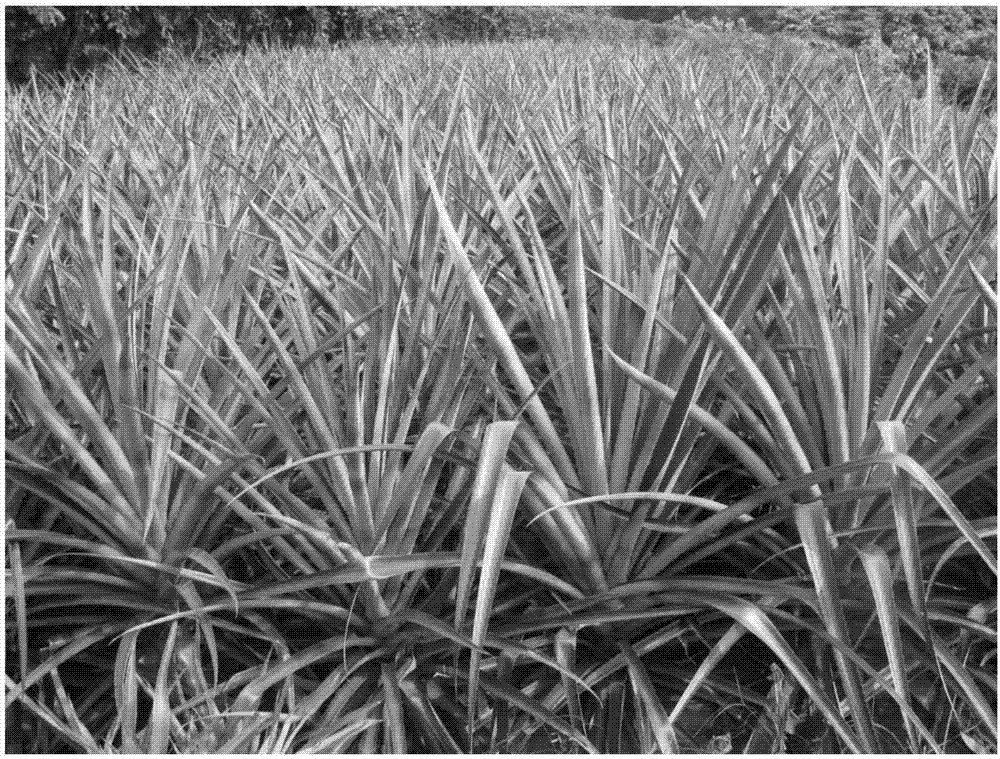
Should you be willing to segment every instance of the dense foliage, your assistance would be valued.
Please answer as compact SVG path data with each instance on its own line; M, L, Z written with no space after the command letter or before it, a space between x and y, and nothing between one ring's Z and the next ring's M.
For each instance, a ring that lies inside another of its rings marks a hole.
M286 46L324 41L335 32L338 15L325 8L248 6L179 7L147 5L140 6L9 6L5 8L5 59L7 80L16 83L26 81L31 66L67 74L84 71L126 51L136 56L147 57L165 49L187 53L220 53L245 48L251 44Z
M146 57L164 49L210 55L245 49L248 45L321 46L340 41L464 41L532 39L618 41L635 39L674 44L678 38L723 30L824 39L849 48L875 44L885 47L892 65L916 81L924 74L928 50L937 66L944 94L968 104L987 68L997 59L997 10L989 6L893 7L836 7L706 6L521 7L517 6L221 6L199 7L143 6L14 6L6 8L6 69L8 82L26 82L31 67L68 74L85 71L113 56L125 53Z
M963 102L969 101L985 71L997 60L997 9L995 5L934 7L789 8L779 10L773 24L786 32L816 34L851 47L870 43L880 44L890 51L895 64L911 77L918 78L925 63L925 50L929 49L939 73L940 83L945 93ZM995 94L995 77L992 87Z
M981 92L966 109L945 106L930 83L916 99L893 70L804 44L759 46L749 36L707 46L696 34L670 46L530 43L250 52L208 60L108 66L102 77L8 93L6 129L6 749L21 752L627 752L997 752L996 124Z

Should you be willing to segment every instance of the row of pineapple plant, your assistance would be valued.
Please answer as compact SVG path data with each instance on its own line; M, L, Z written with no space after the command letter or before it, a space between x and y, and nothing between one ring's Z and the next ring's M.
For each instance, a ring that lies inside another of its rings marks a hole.
M194 752L711 751L995 751L996 741L996 126L983 96L965 111L868 74L853 60L783 49L720 58L655 48L567 47L520 44L257 54L200 64L131 67L68 87L8 93L6 136L6 582L8 747L28 751Z

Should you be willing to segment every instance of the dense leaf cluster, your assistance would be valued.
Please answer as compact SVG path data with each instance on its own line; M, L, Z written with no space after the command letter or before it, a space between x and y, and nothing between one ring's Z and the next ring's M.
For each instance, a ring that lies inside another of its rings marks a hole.
M75 84L8 91L5 128L5 594L8 753L574 753L726 752L997 753L997 462L996 123L980 92L967 109L940 102L932 80L920 99L876 63L886 50L872 44L858 57L800 42L763 46L759 33L726 34L705 26L670 44L492 43L272 51L119 66Z

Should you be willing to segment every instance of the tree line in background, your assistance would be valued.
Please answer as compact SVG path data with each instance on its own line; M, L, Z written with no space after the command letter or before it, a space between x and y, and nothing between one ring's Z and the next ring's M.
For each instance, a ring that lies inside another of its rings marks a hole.
M915 80L923 73L928 49L937 67L943 90L960 101L972 95L984 72L996 58L997 8L988 6L897 7L628 6L580 7L465 6L408 7L404 6L242 6L218 7L124 6L22 6L6 8L6 82L16 85L29 81L31 68L68 77L87 72L114 56L132 55L142 60L168 50L199 56L244 50L251 46L320 46L354 41L499 40L523 38L640 39L665 43L682 34L733 32L739 34L787 34L851 48L862 46L878 48L882 57Z

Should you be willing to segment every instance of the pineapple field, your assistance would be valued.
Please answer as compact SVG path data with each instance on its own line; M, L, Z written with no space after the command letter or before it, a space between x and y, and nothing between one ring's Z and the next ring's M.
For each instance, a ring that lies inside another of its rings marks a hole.
M6 747L12 752L209 753L997 753L997 119L986 76L971 106L959 108L936 92L932 69L920 94L864 57L803 46L580 45L528 41L243 53L210 61L111 65L81 81L6 92L5 513Z

